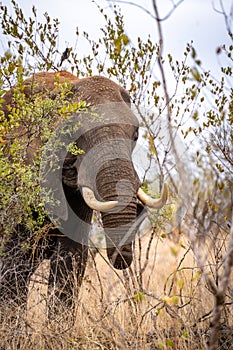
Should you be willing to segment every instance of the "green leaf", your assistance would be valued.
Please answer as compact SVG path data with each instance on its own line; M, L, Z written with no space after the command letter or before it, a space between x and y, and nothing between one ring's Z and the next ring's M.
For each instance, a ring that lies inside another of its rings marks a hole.
M136 296L135 294L133 298L135 302L140 302L145 299L145 294L141 292L137 293Z
M169 339L166 339L166 345L172 348L174 348L174 344L173 340Z

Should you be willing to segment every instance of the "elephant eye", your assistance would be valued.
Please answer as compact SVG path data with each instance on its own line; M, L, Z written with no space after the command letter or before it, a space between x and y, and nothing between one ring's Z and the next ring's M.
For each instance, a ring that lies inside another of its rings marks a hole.
M138 131L137 129L134 133L133 140L136 142L138 139Z

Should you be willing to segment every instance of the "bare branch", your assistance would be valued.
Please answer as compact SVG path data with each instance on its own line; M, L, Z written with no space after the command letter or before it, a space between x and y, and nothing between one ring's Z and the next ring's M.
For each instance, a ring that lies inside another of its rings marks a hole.
M164 21L168 19L177 8L184 0L180 0L176 3L172 1L173 6L166 15L162 18L155 16L148 10L144 7L143 6L130 1L120 0L105 0L108 2L113 2L125 4L130 5L136 7L140 9L152 18L157 21Z
M219 0L220 10L215 6L214 0L212 0L212 6L215 12L224 16L224 18L226 26L227 31L231 39L233 39L233 34L230 26L230 22L229 18L232 18L233 16L233 3L231 6L230 13L228 16L227 14L222 0Z

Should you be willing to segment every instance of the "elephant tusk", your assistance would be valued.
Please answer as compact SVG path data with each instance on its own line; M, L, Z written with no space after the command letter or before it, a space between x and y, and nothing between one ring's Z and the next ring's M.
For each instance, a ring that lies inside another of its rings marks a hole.
M82 187L82 193L85 203L92 209L98 211L106 211L111 209L117 206L118 202L119 201L110 201L102 202L96 199L94 192L89 188L87 187Z
M162 189L160 198L156 199L153 198L148 195L140 188L139 189L137 195L141 202L147 206L152 208L156 208L158 209L164 206L168 198L168 187L166 183L164 183Z

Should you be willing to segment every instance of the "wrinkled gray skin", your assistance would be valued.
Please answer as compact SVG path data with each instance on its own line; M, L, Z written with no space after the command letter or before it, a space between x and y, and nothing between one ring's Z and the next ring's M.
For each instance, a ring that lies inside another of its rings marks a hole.
M132 244L138 227L142 220L140 215L143 211L143 206L137 200L137 192L140 186L140 182L133 165L131 155L137 139L138 131L138 122L130 107L130 98L127 92L121 87L107 78L96 76L79 80L68 73L64 73L64 79L68 75L69 80L73 79L72 90L76 100L85 100L92 106L112 104L109 111L107 106L103 111L107 112L111 122L97 123L94 129L92 124L90 129L83 127L83 131L76 144L86 153L76 156L68 153L63 165L62 184L65 196L68 203L66 222L72 220L74 213L85 223L90 224L93 212L87 205L82 196L82 187L89 187L94 191L97 198L102 201L118 200L119 205L109 212L102 212L101 215L107 243L107 254L110 261L115 268L122 269L129 267L132 261ZM4 295L14 299L18 296L26 295L25 289L31 274L44 258L51 259L51 267L49 283L51 287L55 285L55 293L60 300L64 300L69 304L75 288L79 287L84 273L87 259L87 246L69 238L69 231L66 236L55 231L50 232L46 241L39 241L36 252L32 257L31 250L20 252L20 243L27 240L27 233L24 228L18 226L17 231L5 245L4 250L6 254L3 260L2 277L2 288ZM73 227L74 231L82 231L82 235L88 236L88 224L81 227ZM88 152L96 147L99 153L92 156L85 163L84 159ZM47 80L47 87L51 88L49 79L54 79L54 73L47 73L42 76ZM18 260L8 259L12 252L17 252ZM6 100L9 104L10 96L6 95ZM66 228L71 226L66 226L62 232L66 234ZM115 156L116 150L117 144L117 157ZM25 94L29 94L25 88ZM124 240L126 234L128 238ZM26 84L30 85L30 81Z

